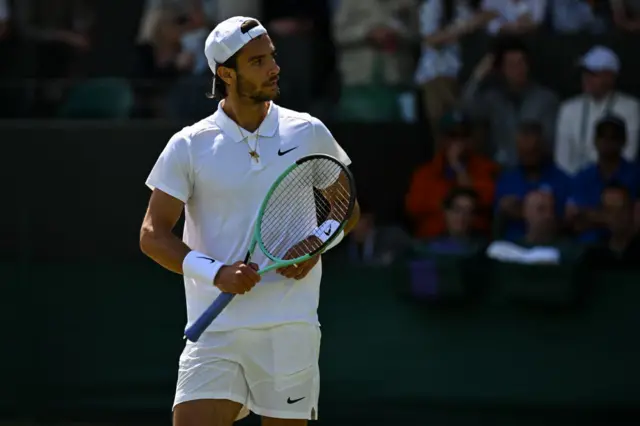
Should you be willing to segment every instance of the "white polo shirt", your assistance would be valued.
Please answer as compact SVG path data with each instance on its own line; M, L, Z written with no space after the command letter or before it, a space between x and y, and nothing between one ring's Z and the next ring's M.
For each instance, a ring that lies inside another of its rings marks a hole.
M224 113L220 105L213 115L176 133L170 140L157 161L146 182L151 189L156 188L185 202L185 223L183 240L191 249L199 251L227 264L245 259L259 208L272 183L288 167L303 156L319 153L331 155L348 165L351 161L323 123L314 117L277 106L272 102L265 120L255 133L242 129ZM317 312L321 274L321 261L304 279L298 281L285 278L273 272L265 274L260 283L248 293L237 296L212 324L207 331L220 331L243 327L258 328L293 322L318 323ZM200 282L184 277L188 322L188 328L221 292L211 282ZM252 258L261 268L269 264L269 260L257 248ZM252 159L248 152L257 145L259 160Z

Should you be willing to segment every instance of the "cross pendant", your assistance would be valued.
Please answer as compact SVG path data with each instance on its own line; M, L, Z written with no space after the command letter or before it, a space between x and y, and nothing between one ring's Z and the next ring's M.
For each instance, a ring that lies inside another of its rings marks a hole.
M256 151L249 151L249 156L250 154L251 158L257 161L258 161L260 156L259 155Z

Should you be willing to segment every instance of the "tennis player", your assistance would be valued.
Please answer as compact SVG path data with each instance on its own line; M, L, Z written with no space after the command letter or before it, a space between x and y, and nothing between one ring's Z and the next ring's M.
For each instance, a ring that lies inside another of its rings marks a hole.
M261 415L264 426L298 426L318 417L319 376L318 361L320 334L317 312L321 274L320 255L298 265L284 268L260 277L256 271L269 263L264 254L256 252L250 265L243 264L258 210L270 186L285 169L303 156L318 153L330 154L348 166L350 159L320 120L309 115L279 107L272 101L279 94L278 81L279 71L272 42L265 29L255 18L233 17L219 24L206 39L205 53L214 75L213 96L220 101L214 114L176 133L165 147L146 181L152 192L141 230L140 243L142 251L162 266L184 276L188 322L190 326L222 291L239 294L205 332L197 343L188 342L181 356L173 412L175 426L227 426L251 412ZM171 232L185 207L185 227L182 241ZM349 233L359 218L359 209L357 205L343 233Z

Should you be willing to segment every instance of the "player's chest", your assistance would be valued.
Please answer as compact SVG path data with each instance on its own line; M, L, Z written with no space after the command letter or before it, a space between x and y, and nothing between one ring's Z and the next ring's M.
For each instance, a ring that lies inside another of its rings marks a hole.
M266 193L273 182L297 160L302 157L311 154L310 145L290 137L261 137L256 141L254 137L241 142L227 142L220 144L215 144L197 155L193 165L193 179L195 192L219 197L226 196L233 197L245 195L250 193L259 196Z

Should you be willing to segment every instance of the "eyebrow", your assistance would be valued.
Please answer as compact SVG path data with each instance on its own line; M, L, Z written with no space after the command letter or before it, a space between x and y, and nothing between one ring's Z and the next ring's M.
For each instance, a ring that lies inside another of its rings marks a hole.
M263 55L258 55L252 56L248 58L248 62L251 62L257 59L260 59L266 56L269 56L266 54L261 54ZM270 53L269 55L273 55L276 54L276 50L274 48Z

